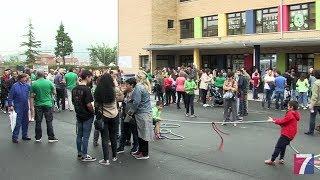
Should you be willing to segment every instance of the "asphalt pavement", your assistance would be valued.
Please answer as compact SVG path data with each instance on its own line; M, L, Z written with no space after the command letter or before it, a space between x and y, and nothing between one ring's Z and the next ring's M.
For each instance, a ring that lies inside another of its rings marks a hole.
M30 124L29 133L33 140L28 142L12 143L10 129L7 115L0 113L0 152L1 156L0 175L0 180L36 180L45 179L64 180L127 179L138 180L142 179L165 180L185 180L194 179L198 180L217 179L237 180L242 179L279 179L283 180L302 179L320 179L320 171L315 171L315 175L303 175L297 176L293 174L293 156L295 152L291 149L287 148L285 165L279 165L271 167L265 165L264 160L270 158L279 135L280 128L272 123L244 124L235 127L229 125L218 128L230 134L224 135L224 148L219 152L220 137L212 129L210 124L179 123L182 127L171 129L174 133L184 136L185 140L163 140L155 141L150 144L150 160L136 160L129 153L129 146L124 154L120 154L117 162L111 162L111 166L100 166L97 161L84 163L77 160L77 156L75 141L76 136L74 112L66 111L54 114L54 130L59 142L52 144L47 143L45 123L43 120L43 140L41 144L34 143L34 123ZM223 120L223 107L212 107L204 108L196 103L195 113L199 116L195 118L188 118L184 116L184 109L177 110L175 104L164 108L163 115L164 119L183 121L207 122ZM309 117L307 110L301 110L302 118L299 124L299 132L296 138L291 144L302 153L309 153L320 154L320 134L318 133L311 137L303 134L308 127ZM266 120L268 116L276 117L285 114L280 111L262 109L259 102L249 101L249 114L243 121L255 121ZM102 156L102 147L92 147L92 135L89 144L89 154L100 160Z

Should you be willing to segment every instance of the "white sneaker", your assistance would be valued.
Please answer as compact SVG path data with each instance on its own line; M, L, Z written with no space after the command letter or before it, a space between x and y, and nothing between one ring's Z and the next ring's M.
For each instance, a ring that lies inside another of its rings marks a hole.
M41 143L41 139L37 139L35 140L37 143Z
M194 115L189 116L192 118L196 118L198 116Z
M115 157L111 159L113 160L111 161L116 162L118 158L116 157Z
M189 117L189 114L185 114L186 117Z
M237 125L237 123L234 123L233 126L236 127Z
M106 160L106 161L103 159L99 161L99 164L107 166L111 164L110 163L109 160Z
M81 161L86 162L92 162L96 161L96 158L89 156L91 155L85 155L87 156L82 159L81 160Z

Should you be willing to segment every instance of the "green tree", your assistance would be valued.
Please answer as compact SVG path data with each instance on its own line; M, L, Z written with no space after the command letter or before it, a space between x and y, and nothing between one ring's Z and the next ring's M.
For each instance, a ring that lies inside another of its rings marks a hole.
M91 46L92 47L88 48L90 57L90 62L92 66L98 66L99 61L100 62L107 66L111 63L115 63L116 62L117 52L117 47L110 47L107 45L105 45L104 43L100 45L99 44L95 45L91 45Z
M21 43L21 47L25 47L28 49L23 53L26 57L26 61L28 64L32 64L35 62L36 58L39 54L38 48L42 47L41 46L41 41L39 41L35 40L35 38L33 30L34 30L31 20L29 20L28 29L28 30L27 34L24 35L22 35L28 39L26 41Z
M19 57L17 56L10 56L9 59L10 60L4 61L3 65L4 63L4 66L10 67L14 67L18 65L23 65L24 63L23 61L19 60Z
M65 56L66 56L70 55L73 51L72 41L69 35L65 32L64 25L61 23L58 30L57 29L57 34L55 38L56 40L57 45L55 48L55 56L63 59L63 65L65 65Z

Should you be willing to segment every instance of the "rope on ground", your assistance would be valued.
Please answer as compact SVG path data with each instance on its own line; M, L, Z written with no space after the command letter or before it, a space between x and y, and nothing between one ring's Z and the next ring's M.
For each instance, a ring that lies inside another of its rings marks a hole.
M162 123L160 127L160 131L161 137L166 139L173 140L181 140L185 139L185 137L181 135L174 133L168 128L179 128L180 126L179 124L169 123Z

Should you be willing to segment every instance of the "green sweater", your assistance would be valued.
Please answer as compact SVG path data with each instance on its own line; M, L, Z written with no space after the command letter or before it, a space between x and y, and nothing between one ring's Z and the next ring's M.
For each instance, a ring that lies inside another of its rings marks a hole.
M185 92L188 94L194 94L194 90L197 89L197 86L194 80L186 80L184 85L185 89Z
M152 118L156 120L159 120L160 119L161 111L156 107L158 106L156 106L152 108Z
M217 87L222 88L226 79L224 76L220 76L219 78L219 76L215 78L214 86L215 85Z
M299 79L296 84L297 87L296 88L297 91L300 92L308 92L309 90L309 84L308 79L304 79L304 81L302 81Z

